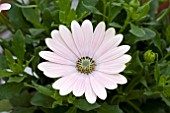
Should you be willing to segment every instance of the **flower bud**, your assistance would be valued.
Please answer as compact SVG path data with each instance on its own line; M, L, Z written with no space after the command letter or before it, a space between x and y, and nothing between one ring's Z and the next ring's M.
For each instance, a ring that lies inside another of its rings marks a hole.
M130 5L131 6L135 8L136 10L140 5L140 4L139 0L131 0Z
M154 62L156 57L156 53L155 53L151 50L149 50L145 52L144 55L144 60L148 63L153 63Z

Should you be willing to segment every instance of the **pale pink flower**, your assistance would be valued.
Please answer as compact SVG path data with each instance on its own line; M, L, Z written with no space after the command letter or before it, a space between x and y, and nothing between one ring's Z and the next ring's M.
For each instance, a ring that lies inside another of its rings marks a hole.
M38 54L48 62L39 63L38 68L43 71L46 76L52 78L60 78L54 82L52 86L55 89L59 90L60 95L66 95L72 92L77 98L85 94L86 100L91 104L96 102L97 97L105 101L107 94L106 89L116 89L118 84L123 84L127 83L127 79L122 75L118 73L122 72L125 69L126 65L124 64L130 61L131 57L130 55L125 54L131 47L127 45L117 46L122 42L123 38L123 34L115 34L115 28L110 28L105 31L105 27L106 27L104 22L100 22L97 26L93 32L92 23L88 20L84 20L81 26L76 21L72 21L71 26L71 32L66 26L62 25L59 26L59 30L54 30L50 33L52 38L48 38L45 40L47 45L53 52L47 51L42 51Z
M7 3L4 3L0 4L0 12L3 10L9 10L11 8L11 4Z

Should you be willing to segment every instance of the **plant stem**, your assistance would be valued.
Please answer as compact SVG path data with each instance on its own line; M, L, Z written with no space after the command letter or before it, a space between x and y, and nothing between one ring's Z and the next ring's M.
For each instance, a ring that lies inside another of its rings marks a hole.
M106 13L106 2L107 4L106 0L103 0L103 12L104 16L103 17L103 21L105 21Z
M130 101L125 101L130 105L137 111L139 112L137 113L143 113L137 106Z
M130 22L130 16L128 14L127 17L123 26L120 30L119 33L121 33L125 30L127 26Z

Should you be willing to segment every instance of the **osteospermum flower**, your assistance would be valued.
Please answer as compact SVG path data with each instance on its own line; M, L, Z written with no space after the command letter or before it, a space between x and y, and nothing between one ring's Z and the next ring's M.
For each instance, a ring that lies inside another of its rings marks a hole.
M47 45L53 52L47 51L42 51L39 53L41 57L49 61L38 64L38 68L43 71L46 76L52 78L60 78L54 82L52 86L55 89L59 90L60 95L66 95L72 92L76 97L81 97L84 93L86 98L89 103L95 103L98 96L101 100L105 100L107 96L106 89L116 89L118 84L125 84L128 80L122 75L118 73L122 72L125 68L125 63L129 62L132 56L125 54L131 47L127 45L118 46L121 42L123 38L123 34L115 34L115 28L110 28L105 31L106 26L104 22L100 22L97 26L93 32L92 23L88 20L84 20L81 26L76 21L72 21L71 26L71 32L66 26L62 25L59 26L59 30L54 30L50 33L52 38L48 38L45 40Z
M9 10L11 7L12 6L8 3L4 3L0 4L0 12L3 10Z

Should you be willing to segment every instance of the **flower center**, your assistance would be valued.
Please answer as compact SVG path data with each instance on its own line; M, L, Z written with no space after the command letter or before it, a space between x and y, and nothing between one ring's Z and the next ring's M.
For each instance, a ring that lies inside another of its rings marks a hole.
M96 65L94 60L91 58L87 56L85 57L83 57L79 59L76 63L76 67L78 71L82 73L87 74L91 73L94 69Z

